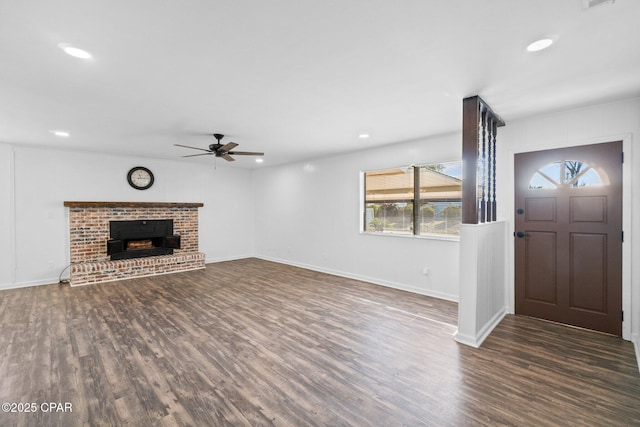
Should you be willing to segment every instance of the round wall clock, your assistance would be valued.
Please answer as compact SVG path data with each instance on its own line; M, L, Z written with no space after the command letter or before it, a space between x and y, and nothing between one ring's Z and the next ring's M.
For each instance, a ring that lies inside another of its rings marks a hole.
M147 168L140 166L136 166L131 169L128 173L127 178L129 184L134 188L140 190L144 190L149 188L153 185L154 181L154 176L152 172Z

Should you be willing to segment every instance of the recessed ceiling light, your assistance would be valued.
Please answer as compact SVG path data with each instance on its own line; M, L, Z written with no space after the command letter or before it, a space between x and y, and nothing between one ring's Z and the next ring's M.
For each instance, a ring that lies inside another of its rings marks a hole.
M370 137L371 136L367 133L362 133L357 136L361 139L366 139Z
M90 59L92 56L89 52L73 46L67 43L61 43L57 45L61 49L66 53L71 56L82 59Z
M263 163L264 160L262 158L258 158L254 161L256 161L256 163Z
M547 48L551 46L554 42L554 40L550 38L545 38L533 42L529 44L525 49L529 52L534 52L542 50Z
M58 130L51 130L48 132L50 132L56 136L61 137L69 137L70 135L70 133L66 131Z

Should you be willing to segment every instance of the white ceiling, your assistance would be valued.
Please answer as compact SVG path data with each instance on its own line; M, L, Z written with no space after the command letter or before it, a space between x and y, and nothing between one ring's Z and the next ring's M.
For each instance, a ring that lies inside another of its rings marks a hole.
M150 0L0 0L0 142L86 150L175 159L193 152L172 145L176 143L204 147L216 141L205 134L224 133L244 151L265 151L263 167L460 130L462 98L480 94L506 122L527 115L640 95L640 0L620 0L584 11L582 0ZM56 46L63 41L92 52L93 60L81 60L66 55ZM544 52L526 53L525 45L544 36L556 37L558 42ZM257 167L253 158L238 157L233 166ZM70 131L70 138L54 137L52 128ZM213 162L208 155L183 161ZM357 138L363 131L372 135L367 141Z

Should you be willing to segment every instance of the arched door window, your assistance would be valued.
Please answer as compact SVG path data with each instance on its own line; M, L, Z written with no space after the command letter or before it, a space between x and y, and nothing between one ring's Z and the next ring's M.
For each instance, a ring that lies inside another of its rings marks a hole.
M573 188L596 186L600 186L604 184L604 179L595 169L586 163L578 160L559 160L546 165L535 172L530 180L529 185L529 189L540 189Z

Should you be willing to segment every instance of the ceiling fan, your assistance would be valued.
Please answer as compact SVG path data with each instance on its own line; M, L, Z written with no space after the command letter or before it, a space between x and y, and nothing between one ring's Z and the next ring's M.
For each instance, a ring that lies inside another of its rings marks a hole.
M215 155L215 157L221 157L228 161L236 161L231 155L246 155L263 156L265 153L258 152L231 151L239 145L233 141L222 145L221 141L224 137L224 134L212 134L217 139L217 143L209 145L208 149L206 149L178 144L173 144L176 146L204 151L204 153L188 155L181 157L190 157L208 155Z

